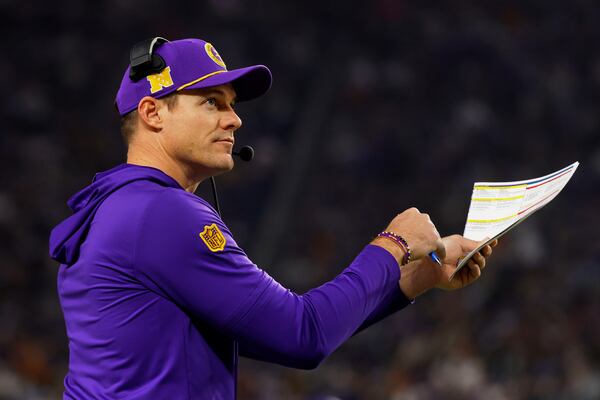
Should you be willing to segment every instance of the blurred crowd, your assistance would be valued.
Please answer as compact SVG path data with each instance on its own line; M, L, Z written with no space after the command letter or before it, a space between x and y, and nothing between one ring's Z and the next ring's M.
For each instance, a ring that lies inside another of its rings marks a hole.
M127 64L130 45L157 34L169 38L200 37L213 43L230 68L257 63L268 65L274 74L274 87L264 99L237 106L244 123L237 140L256 149L255 160L218 179L224 219L252 259L258 235L288 170L299 126L313 132L309 152L295 178L295 196L287 200L283 234L271 238L277 245L264 270L299 294L337 275L395 214L413 206L429 214L442 234L462 233L473 182L518 180L544 175L579 160L582 166L557 199L501 240L481 280L459 292L430 291L404 310L349 340L315 371L300 371L243 359L239 379L239 399L382 399L591 400L600 398L600 168L600 50L600 5L593 0L555 1L423 1L317 2L214 0L199 2L168 2L129 0L94 2L59 0L50 2L0 2L3 21L12 34L3 43L5 57L0 64L5 94L2 108L0 214L0 399L59 399L68 360L67 338L56 291L57 264L48 258L48 231L70 213L65 203L72 194L90 182L94 174L125 161L113 99ZM197 193L212 201L205 183ZM326 97L317 89L327 85Z

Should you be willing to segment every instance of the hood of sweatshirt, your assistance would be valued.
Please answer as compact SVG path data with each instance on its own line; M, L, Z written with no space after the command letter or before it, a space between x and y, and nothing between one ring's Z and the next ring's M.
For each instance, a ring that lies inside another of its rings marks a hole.
M50 254L51 258L63 264L71 265L78 259L80 246L85 239L91 223L98 208L107 197L117 190L130 183L141 180L146 180L154 182L162 186L182 188L175 180L158 169L130 164L122 164L109 170L96 174L91 184L71 197L66 203L73 212L72 215L60 223L51 231L49 243Z

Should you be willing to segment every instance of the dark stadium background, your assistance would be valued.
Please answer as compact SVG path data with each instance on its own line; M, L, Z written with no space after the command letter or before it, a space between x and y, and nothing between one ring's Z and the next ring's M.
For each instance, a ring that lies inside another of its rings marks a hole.
M50 228L67 216L66 198L90 182L94 174L124 161L113 100L133 43L159 34L170 39L199 36L213 43L230 68L256 63L268 64L274 75L274 86L266 98L237 107L245 124L237 135L238 142L254 146L257 158L250 164L237 163L235 171L218 179L224 219L253 260L290 288L300 293L334 276L397 213L413 205L430 214L442 234L462 233L473 181L531 179L580 160L580 170L556 200L502 240L479 283L454 293L430 292L407 309L350 340L316 370L304 372L243 359L239 376L240 399L487 399L600 399L600 133L600 3L592 0L450 1L259 1L225 0L195 1L117 0L93 2L74 0L29 2L0 0L3 29L0 69L3 97L0 142L0 399L58 399L67 365L67 339L55 287L57 265L48 258L47 241ZM204 183L198 194L210 194Z

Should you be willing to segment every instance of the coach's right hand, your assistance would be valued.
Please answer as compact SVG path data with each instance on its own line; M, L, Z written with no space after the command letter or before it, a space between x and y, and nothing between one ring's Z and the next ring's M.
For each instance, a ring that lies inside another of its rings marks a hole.
M445 248L440 236L435 226L431 220L428 214L422 213L416 208L412 207L397 215L391 222L385 230L392 232L404 238L410 247L411 255L411 261L417 260L428 256L430 252L435 251L441 260L445 259ZM378 238L372 242L389 250L389 244L395 245L388 240L383 238ZM392 252L397 254L397 250Z

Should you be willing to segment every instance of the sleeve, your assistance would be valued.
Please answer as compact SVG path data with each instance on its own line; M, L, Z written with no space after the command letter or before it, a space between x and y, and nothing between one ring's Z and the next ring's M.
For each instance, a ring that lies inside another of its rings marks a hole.
M134 266L143 282L194 316L206 322L224 334L237 339L250 354L257 354L263 359L296 368L314 368L354 333L370 317L381 315L378 306L390 300L389 294L398 290L400 270L393 256L379 246L367 245L351 264L332 280L302 295L298 295L283 287L249 260L245 253L238 247L229 231L212 208L196 196L181 191L169 190L158 196L146 210L134 254Z
M414 299L412 300L408 299L397 285L396 289L389 292L388 294L383 300L367 318L355 333L355 334L384 319L409 305L414 303Z
M382 320L409 305L414 303L414 301L407 298L398 286L396 289L389 292L389 293L352 335L355 335L372 325ZM239 342L239 346L240 355L245 357L268 362L277 362L277 358L273 358L273 354L268 349L262 348L258 345L250 346L243 342Z

